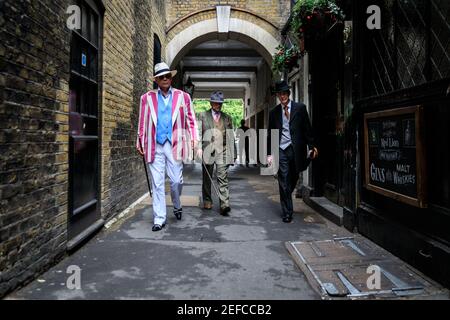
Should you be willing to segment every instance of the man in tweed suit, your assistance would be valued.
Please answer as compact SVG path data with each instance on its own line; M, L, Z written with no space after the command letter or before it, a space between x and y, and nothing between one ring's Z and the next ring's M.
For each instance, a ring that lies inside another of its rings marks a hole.
M217 169L217 177L220 206L220 214L226 216L230 212L228 178L228 169L231 164L234 164L237 155L233 127L232 118L221 110L224 99L223 92L217 91L212 93L210 99L211 109L200 114L199 119L202 124L202 131L203 141L202 145L204 166L202 166L203 172L203 181L202 192L204 209L210 210L212 206L211 188L214 164Z

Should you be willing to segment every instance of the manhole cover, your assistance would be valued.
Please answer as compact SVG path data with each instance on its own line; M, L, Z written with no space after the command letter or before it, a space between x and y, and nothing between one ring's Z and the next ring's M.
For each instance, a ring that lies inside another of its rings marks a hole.
M325 298L361 298L374 297L391 298L440 295L448 296L448 291L435 282L427 279L417 271L388 252L367 240L361 237L349 237L328 240L301 242L287 242L286 247L296 263L305 274L308 280L315 290Z

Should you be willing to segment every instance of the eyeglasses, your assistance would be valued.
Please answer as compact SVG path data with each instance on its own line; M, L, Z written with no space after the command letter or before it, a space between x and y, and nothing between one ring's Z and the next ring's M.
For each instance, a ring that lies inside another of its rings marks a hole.
M164 80L165 78L170 80L171 78L172 80L172 76L171 73L167 73L169 74L160 75L162 76L157 76L156 79L160 80Z

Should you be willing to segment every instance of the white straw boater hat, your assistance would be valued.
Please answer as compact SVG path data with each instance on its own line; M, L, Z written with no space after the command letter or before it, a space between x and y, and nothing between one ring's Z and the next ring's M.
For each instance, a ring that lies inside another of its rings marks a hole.
M165 74L171 73L172 77L173 77L177 74L177 70L170 70L169 66L164 62L163 62L156 64L154 68L154 74L152 78L153 82L154 81L156 77L161 76Z

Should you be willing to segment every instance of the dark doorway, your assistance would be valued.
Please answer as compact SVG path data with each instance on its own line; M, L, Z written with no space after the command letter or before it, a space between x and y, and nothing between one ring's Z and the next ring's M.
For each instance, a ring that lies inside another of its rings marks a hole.
M100 99L99 80L99 54L102 16L99 9L91 0L78 2L81 12L81 30L72 30L71 39L71 47L69 115L69 187L68 202L69 206L68 233L69 245L81 237L95 225L101 219L99 191L99 103Z
M313 161L313 183L315 196L324 196L336 204L343 206L344 200L341 193L342 185L342 166L343 152L341 142L341 130L343 118L341 89L342 89L342 79L344 62L343 59L342 32L338 32L339 28L336 26L319 40L311 43L310 66L311 79L312 109L313 127L320 155L317 161Z

